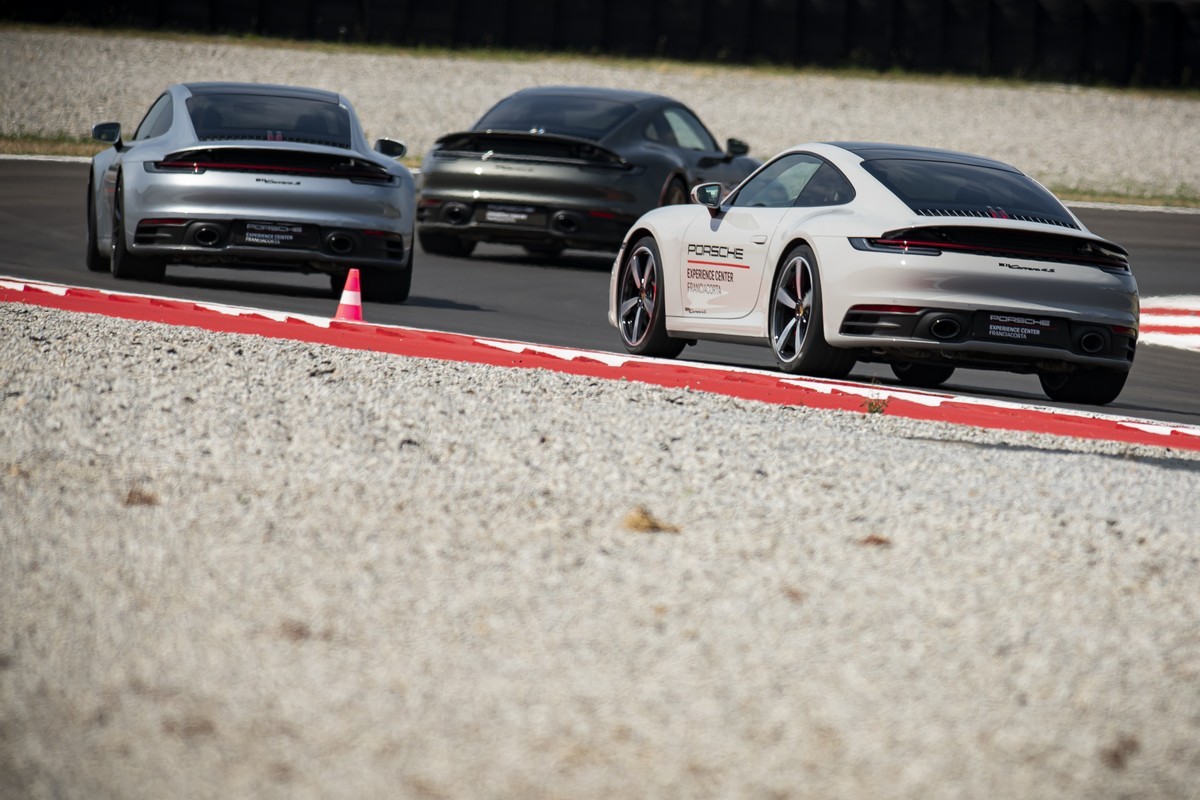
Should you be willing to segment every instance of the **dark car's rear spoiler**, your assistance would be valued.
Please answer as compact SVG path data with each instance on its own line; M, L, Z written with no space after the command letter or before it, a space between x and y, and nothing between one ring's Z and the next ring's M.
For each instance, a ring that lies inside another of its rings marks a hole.
M485 155L489 158L511 160L555 161L614 167L628 167L626 160L618 154L586 138L548 133L488 130L484 131L465 131L446 134L435 141L435 154Z

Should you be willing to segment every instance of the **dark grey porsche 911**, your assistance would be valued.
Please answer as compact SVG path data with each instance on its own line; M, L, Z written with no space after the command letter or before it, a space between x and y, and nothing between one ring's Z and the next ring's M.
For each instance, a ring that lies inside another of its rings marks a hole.
M658 206L688 202L691 186L714 181L731 189L760 164L747 156L748 145L730 138L723 150L692 110L668 97L643 92L587 87L540 87L521 90L497 103L470 130L441 136L423 161L418 182L418 236L427 253L468 256L479 241L521 245L532 254L547 255L569 248L616 251L628 227L644 212Z

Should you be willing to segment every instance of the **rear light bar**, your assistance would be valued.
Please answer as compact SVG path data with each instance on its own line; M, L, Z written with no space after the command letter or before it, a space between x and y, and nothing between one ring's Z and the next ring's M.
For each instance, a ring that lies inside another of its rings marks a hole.
M209 171L227 171L263 174L289 175L300 177L335 178L348 179L355 182L379 183L394 183L394 177L385 172L358 168L322 168L243 162L198 161L184 160L164 160L145 163L146 170L152 172L198 174L203 174Z
M930 235L928 230L915 229L910 231L896 231L885 233L879 237L850 237L849 242L855 250L910 255L937 256L949 252L1005 258L1021 258L1031 260L1079 264L1119 272L1129 272L1128 258L1124 253L1103 243L1083 240L1070 249L1043 249L986 242L957 241Z

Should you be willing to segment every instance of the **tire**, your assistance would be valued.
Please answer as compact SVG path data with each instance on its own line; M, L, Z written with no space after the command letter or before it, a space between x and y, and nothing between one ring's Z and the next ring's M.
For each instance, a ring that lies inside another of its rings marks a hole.
M677 178L671 180L663 194L660 205L662 206L686 204L690 201L687 189L683 181Z
M113 218L111 272L114 277L120 280L140 280L152 282L162 282L165 275L165 259L136 256L128 251L125 240L124 221L123 182L118 178L114 200Z
M687 344L686 340L670 337L666 332L661 259L656 242L652 237L646 236L634 242L621 266L617 286L617 322L624 347L629 353L652 357L673 358L679 355Z
M411 247L407 263L403 270L391 271L375 269L361 269L361 285L362 297L364 301L398 304L406 301L410 293L413 269L413 257Z
M1056 401L1094 405L1105 405L1115 400L1122 390L1128 377L1128 372L1100 369L1080 369L1073 372L1063 373L1040 373L1039 380L1044 392L1051 399Z
M452 257L469 257L475 248L477 242L446 234L427 232L419 232L418 236L421 246L426 252L431 254Z
M111 270L110 259L105 257L99 252L94 197L94 188L93 179L89 177L87 200L86 206L87 212L87 240L85 262L87 269L94 272L106 272Z
M955 370L953 366L919 363L902 362L890 364L892 372L903 385L925 388L933 388L944 384L953 374Z
M787 373L830 378L844 378L857 362L853 352L833 347L825 340L823 330L823 307L819 273L814 253L807 245L799 245L789 251L773 281L768 324L769 341L780 370Z
M348 277L348 272L340 273L329 273L330 289L330 296L339 300L345 288L345 284Z

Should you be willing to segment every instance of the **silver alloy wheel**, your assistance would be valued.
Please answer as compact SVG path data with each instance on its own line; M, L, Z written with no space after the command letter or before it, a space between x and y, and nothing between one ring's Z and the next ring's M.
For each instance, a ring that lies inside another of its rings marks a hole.
M619 295L618 319L622 338L629 347L641 345L650 330L658 297L657 274L654 252L644 245L635 250L629 257L622 272Z
M795 361L801 353L812 316L813 298L813 270L809 261L802 256L796 256L785 266L777 280L771 319L771 344L779 360L788 363Z

